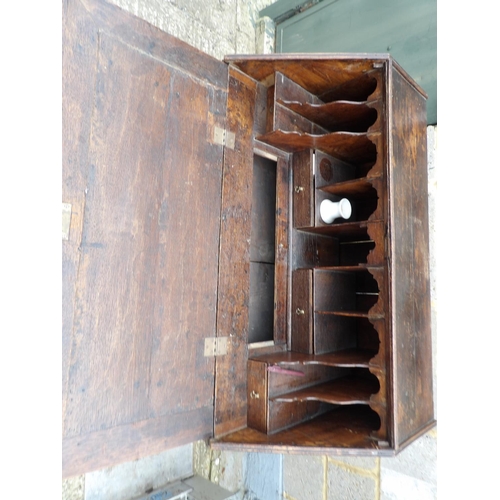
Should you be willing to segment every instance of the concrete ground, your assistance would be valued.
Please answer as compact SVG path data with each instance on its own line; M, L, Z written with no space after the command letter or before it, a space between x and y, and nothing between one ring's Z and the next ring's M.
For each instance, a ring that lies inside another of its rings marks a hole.
M174 480L188 477L195 473L235 493L234 498L240 500L276 500L280 498L291 500L432 500L437 498L436 450L437 430L432 430L394 458L356 458L289 456L220 452L210 450L204 442L197 442L150 457L63 481L62 486L62 500L129 500L143 493L150 488L156 488ZM269 52L271 45L268 37L263 37L264 27L269 36L269 24L258 23L258 12L275 0L112 0L119 6L220 60L225 54ZM431 235L431 265L433 328L433 352L435 361L437 300L435 272L435 201L437 189L435 153L437 144L435 127L428 127L430 223Z

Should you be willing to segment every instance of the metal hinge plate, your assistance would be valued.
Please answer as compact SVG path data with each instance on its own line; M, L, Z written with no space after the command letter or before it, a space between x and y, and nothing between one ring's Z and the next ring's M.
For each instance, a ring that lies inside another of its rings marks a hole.
M222 356L227 354L228 346L228 337L212 337L208 338L205 338L204 355L205 357Z
M226 130L220 127L216 126L214 128L214 132L213 143L224 146L230 149L234 149L235 143L235 133Z

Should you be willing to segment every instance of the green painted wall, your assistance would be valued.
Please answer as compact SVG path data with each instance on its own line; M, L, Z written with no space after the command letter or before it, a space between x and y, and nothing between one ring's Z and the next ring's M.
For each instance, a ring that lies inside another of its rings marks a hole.
M305 11L296 15L277 25L276 36L276 52L389 52L427 93L429 97L427 103L429 124L437 124L437 0L325 0Z

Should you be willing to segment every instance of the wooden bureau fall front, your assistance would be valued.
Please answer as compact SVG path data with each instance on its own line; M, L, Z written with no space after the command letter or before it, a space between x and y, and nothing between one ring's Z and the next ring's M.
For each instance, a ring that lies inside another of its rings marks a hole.
M114 6L96 0L68 0L63 6L63 202L71 206L71 221L63 247L63 472L66 477L136 458L199 439L210 438L212 448L267 452L366 455L392 455L435 425L432 388L427 188L426 95L388 54L297 54L229 56L221 63ZM325 223L319 211L323 201L349 200L350 216Z

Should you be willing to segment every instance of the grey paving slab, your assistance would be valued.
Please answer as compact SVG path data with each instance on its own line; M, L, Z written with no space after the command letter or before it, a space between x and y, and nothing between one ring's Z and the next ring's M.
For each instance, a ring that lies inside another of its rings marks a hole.
M283 460L283 492L297 500L324 500L324 492L325 484L324 482L326 457L314 456L288 455L284 455Z
M378 478L375 474L369 475L361 474L333 464L329 462L328 467L327 494L326 498L329 500L378 500L379 491Z
M87 474L85 478L85 500L128 500L141 495L152 489L156 489L172 481L190 476L193 472L192 451L192 444L171 449L159 454Z
M383 469L381 472L381 491L380 500L433 500L437 499L437 490L436 485L423 481L411 476L389 469Z
M338 463L347 465L353 467L371 471L375 471L378 470L378 458L374 457L345 457L329 456L329 462L333 464Z
M381 458L381 471L387 471L389 470L404 474L429 483L435 485L437 481L437 437L433 431L421 437L402 451L395 457L385 457Z
M245 488L248 499L257 500L278 500L282 498L282 487L283 483L282 466L283 456L276 454L254 453L247 454L247 465L245 481Z

